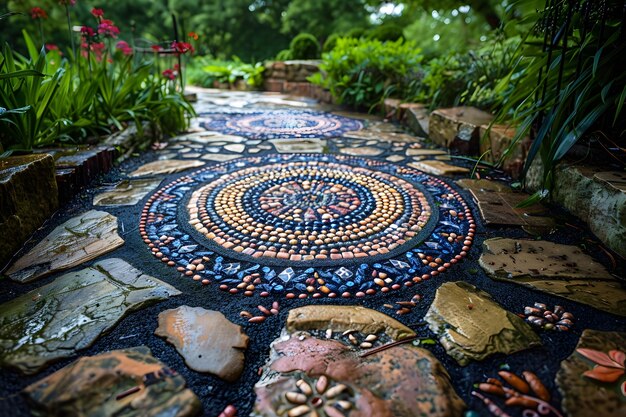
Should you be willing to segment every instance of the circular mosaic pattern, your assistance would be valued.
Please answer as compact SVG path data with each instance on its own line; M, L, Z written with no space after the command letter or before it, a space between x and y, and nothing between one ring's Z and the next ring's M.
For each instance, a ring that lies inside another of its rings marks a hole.
M245 167L211 181L194 192L187 206L189 222L207 241L207 246L230 257L270 265L279 265L289 261L290 265L320 266L376 260L394 252L408 250L433 228L438 215L432 213L431 204L418 186L388 173L336 162L314 161L301 161L288 164L282 163Z
M201 123L202 127L208 130L213 130L228 134L237 135L257 139L288 138L338 137L349 131L360 130L363 126L361 121L327 113L287 110L275 110L273 111L233 114L204 114L200 115L210 120Z
M216 283L223 290L247 295L281 293L289 298L365 296L413 285L444 271L464 257L472 242L475 228L471 212L459 194L443 181L417 170L368 159L333 155L295 155L291 154L242 158L200 170L172 182L150 197L142 213L140 228L142 237L155 256L168 265L175 267L184 275L206 284Z

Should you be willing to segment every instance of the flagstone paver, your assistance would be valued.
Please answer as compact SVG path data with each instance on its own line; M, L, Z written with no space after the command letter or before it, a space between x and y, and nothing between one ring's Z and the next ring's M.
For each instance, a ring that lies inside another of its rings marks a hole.
M313 305L290 310L285 326L288 332L318 330L330 330L334 332L342 332L353 330L368 334L385 333L394 340L398 340L415 335L413 330L387 315L368 308L357 306Z
M275 139L270 141L279 153L322 153L326 144L325 140L318 139L312 138L314 139Z
M454 165L448 164L444 162L435 160L427 160L423 161L410 163L408 165L421 171L436 175L446 175L465 174L471 172L467 168Z
M487 292L482 291L471 285L463 282L449 282L441 285L437 291L433 302L424 319L439 337L440 342L449 354L461 365L467 365L472 360L480 361L493 354L498 353L508 354L541 345L541 341L534 331L521 318L499 306Z
M82 417L122 415L132 417L156 417L160 416L181 417L191 417L200 414L201 405L198 398L186 385L184 378L155 358L147 347L141 346L132 348L107 352L95 356L83 357L45 378L29 386L24 390L35 416L73 416Z
M167 160L163 161L156 161L145 164L129 174L132 177L151 176L161 174L170 174L186 170L192 168L196 168L204 165L204 162L195 160Z
M518 284L585 304L610 313L626 316L626 289L621 281L612 276L605 267L586 254L577 246L565 245L544 241L536 241L517 239L494 238L483 242L483 252L479 260L481 267L494 279Z
M181 293L173 287L136 269L121 259L114 258L101 261L90 267L58 277L51 283L27 293L0 306L0 364L18 369L26 374L35 373L51 362L74 355L78 350L90 347L100 334L110 329L129 312L139 309L149 303L166 299Z
M70 268L109 252L123 245L124 241L117 233L118 226L116 217L103 211L91 210L79 216L72 218L56 228L33 248L14 263L6 272L11 279L22 283L31 281L56 271Z
M470 189L470 191L478 203L481 214L486 224L491 225L507 225L537 227L552 227L555 223L553 219L549 217L547 209L542 204L534 204L528 207L518 208L518 205L525 202L530 196L522 193L502 192L498 192Z
M236 381L243 371L244 361L244 351L248 344L248 338L242 331L241 327L230 322L222 313L197 307L182 306L175 309L163 311L159 315L159 326L154 334L164 337L175 346L178 351L185 359L187 366L199 372L206 372L214 374L227 381L232 382Z
M160 180L156 179L141 179L139 180L124 180L117 184L111 190L99 194L94 197L93 204L95 206L122 206L135 205L151 191L159 185Z

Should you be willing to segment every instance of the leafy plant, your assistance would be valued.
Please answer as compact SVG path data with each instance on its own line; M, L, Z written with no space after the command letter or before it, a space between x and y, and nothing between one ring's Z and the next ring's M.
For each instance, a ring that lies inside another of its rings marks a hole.
M332 51L323 55L323 62L320 67L322 74L311 77L310 81L328 88L334 97L341 103L357 107L373 108L385 98L394 94L401 94L406 89L419 67L422 57L419 48L413 43L400 40L394 42L349 38L340 38Z
M316 37L311 34L305 33L301 33L293 38L290 44L290 48L292 56L292 59L316 59L320 57L320 46L318 41Z
M207 87L212 87L215 82L226 83L233 85L239 81L243 81L248 85L254 88L260 87L263 82L263 74L265 68L261 63L251 64L245 63L234 56L232 61L213 60L207 57L197 57L191 62L189 78L190 83Z
M43 48L34 61L13 52L9 45L5 44L0 55L0 106L9 109L14 109L13 112L5 112L2 118L3 129L0 138L6 150L15 151L30 151L35 146L42 146L53 142L55 138L54 124L46 120L50 104L55 97L61 79L65 74L65 70L61 68L57 69L52 76L46 77L44 73L46 65L46 56Z
M512 144L505 154L512 152L517 143L529 134L533 138L524 168L525 175L538 155L543 166L543 185L527 203L533 202L548 195L553 185L553 172L557 164L578 140L593 131L612 130L623 136L625 124L621 118L626 98L626 68L623 58L626 51L620 14L624 2L611 0L604 6L608 7L605 15L592 15L591 1L571 2L560 0L551 3L550 7L534 17L536 21L535 30L528 36L519 52L519 63L509 74L500 81L499 88L513 84L514 88L503 99L497 119L502 120L512 117L519 126ZM520 0L517 4L525 5L534 4L534 0ZM547 48L542 41L544 31L548 31Z
M428 102L431 108L461 105L469 105L488 110L492 109L502 101L502 97L510 93L511 89L510 84L501 84L501 80L509 75L515 66L520 42L520 37L505 38L501 35L488 42L480 48L463 54L454 53L433 59L426 63L411 84L407 97L410 101Z

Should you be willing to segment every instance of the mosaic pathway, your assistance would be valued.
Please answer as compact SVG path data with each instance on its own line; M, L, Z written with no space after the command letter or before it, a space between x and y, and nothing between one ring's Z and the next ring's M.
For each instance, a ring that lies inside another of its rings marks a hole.
M274 417L553 416L622 415L626 409L625 328L626 291L620 278L624 271L575 220L541 207L518 210L512 202L524 198L501 182L497 172L479 168L480 181L467 180L474 166L391 123L352 113L335 113L308 100L279 95L239 92L199 91L198 118L189 132L128 161L62 209L29 242L0 282L0 415L154 415L226 417ZM87 221L97 213L99 224ZM75 261L56 265L68 256Z

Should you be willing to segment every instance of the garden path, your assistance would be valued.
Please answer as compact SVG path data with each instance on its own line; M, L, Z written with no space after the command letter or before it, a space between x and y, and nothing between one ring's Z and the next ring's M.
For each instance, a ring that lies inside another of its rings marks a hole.
M571 415L622 415L626 410L624 382L626 294L615 267L595 239L566 214L546 209L521 210L514 207L522 199L498 172L480 168L472 180L473 165L381 118L326 107L308 99L272 94L197 89L196 117L189 132L127 160L60 210L36 235L6 272L0 303L0 415L105 415L149 409L144 415L269 416L386 416Z

